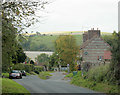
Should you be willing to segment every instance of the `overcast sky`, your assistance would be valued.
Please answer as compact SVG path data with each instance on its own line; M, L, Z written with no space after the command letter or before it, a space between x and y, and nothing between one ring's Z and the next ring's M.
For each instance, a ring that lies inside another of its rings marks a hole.
M54 0L54 2L46 6L45 12L46 10L47 12L46 17L41 19L42 21L43 19L42 23L37 23L31 27L25 30L29 31L28 32L32 31L37 32L35 31L42 32L49 32L66 31L84 31L93 28L97 29L98 28L103 32L113 32L114 30L118 31L118 1L120 0Z

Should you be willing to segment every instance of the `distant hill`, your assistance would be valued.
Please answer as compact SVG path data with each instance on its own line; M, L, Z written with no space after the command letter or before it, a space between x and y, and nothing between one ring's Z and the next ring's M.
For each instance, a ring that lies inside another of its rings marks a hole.
M59 35L45 35L43 36L37 35L33 36L30 36L29 39L22 42L22 46L25 51L54 51L55 50L54 45L55 40L57 39ZM72 35L76 38L76 42L79 47L82 43L82 35Z
M44 34L39 34L41 33L35 34L36 33L32 34L28 34L25 36L30 36L27 38L29 39L22 42L22 46L25 51L54 51L55 50L54 45L55 40L57 39L59 35L72 35L76 38L76 42L79 47L82 43L82 34L85 32L81 31L67 31L65 32L59 32L51 34L49 33L51 32ZM103 32L100 34L105 35L110 35L113 33Z

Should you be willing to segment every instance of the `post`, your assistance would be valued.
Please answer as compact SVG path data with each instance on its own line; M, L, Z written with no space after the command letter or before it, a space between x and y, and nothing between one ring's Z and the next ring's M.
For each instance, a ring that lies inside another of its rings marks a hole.
M67 64L68 74L70 72L69 68L69 64Z

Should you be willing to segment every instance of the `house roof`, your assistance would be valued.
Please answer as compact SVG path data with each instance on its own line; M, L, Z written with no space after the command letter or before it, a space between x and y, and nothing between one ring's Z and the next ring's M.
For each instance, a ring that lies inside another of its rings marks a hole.
M111 49L111 46L100 37L99 37L96 35L93 37L89 40L88 40L81 45L80 50L84 48L91 42L96 38L99 38L105 42L103 43L106 43Z

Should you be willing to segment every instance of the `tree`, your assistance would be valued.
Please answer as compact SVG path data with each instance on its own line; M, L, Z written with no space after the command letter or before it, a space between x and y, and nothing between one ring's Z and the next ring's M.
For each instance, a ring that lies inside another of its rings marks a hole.
M24 55L23 51L21 47L19 47L19 42L17 41L19 41L17 37L21 37L18 35L21 35L21 31L25 28L30 26L36 22L38 21L39 16L36 15L35 11L44 9L44 5L48 3L48 2L40 0L39 0L36 2L31 1L27 0L26 1L22 0L17 0L14 2L13 2L6 0L2 0L2 14L1 12L2 18L2 66L3 72L6 71L8 71L10 66L14 60L14 62L23 62L25 57L25 53Z
M42 16L36 14L36 13L38 10L41 11L44 9L46 4L48 4L47 0L39 0L35 1L31 0L33 1L29 0L17 0L12 2L7 0L3 0L2 3L2 19L7 20L7 22L9 22L8 18L9 19L11 19L13 24L15 24L13 25L19 29L19 33L20 32L25 28L30 26L36 22L40 21L38 20L41 16L42 18ZM7 19L6 18L7 16Z
M61 65L66 66L68 65L66 64L70 64L70 70L73 71L75 66L75 62L77 58L78 48L76 43L76 39L71 35L62 35L64 36L59 36L57 40L55 42L55 48L57 53L59 57L59 61L61 61Z
M18 43L18 47L17 45L18 49L17 48L16 52L15 54L17 55L13 55L12 58L13 59L15 60L13 61L11 61L15 64L16 63L21 63L25 62L25 60L27 57L22 48Z
M47 64L49 61L49 56L47 54L43 53L39 55L38 55L36 59L40 65L42 63L43 64Z
M49 63L50 68L55 67L58 65L59 58L58 57L56 53L57 52L54 53L50 56Z
M109 75L111 78L110 77L111 81L111 82L116 83L119 85L120 85L120 32L116 33L115 31L112 35L112 43L111 48L112 46L111 50L112 54L112 61L110 65L110 70Z
M15 55L16 51L18 48L17 49L18 42L17 44L16 37L17 30L13 25L11 21L11 23L7 23L7 21L3 19L2 22L3 26L2 24L2 31L3 29L2 34L2 65L3 69L2 67L4 73L4 71L8 71L9 68L12 63L12 56Z

